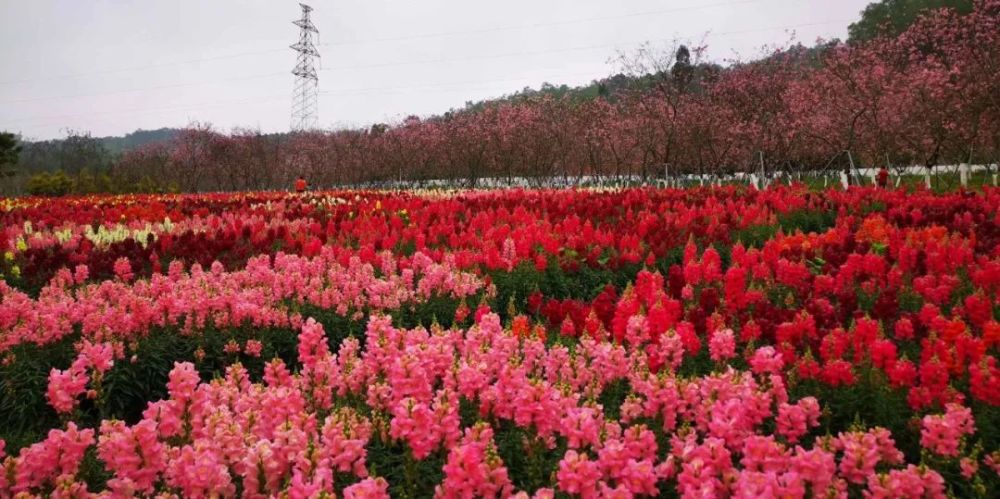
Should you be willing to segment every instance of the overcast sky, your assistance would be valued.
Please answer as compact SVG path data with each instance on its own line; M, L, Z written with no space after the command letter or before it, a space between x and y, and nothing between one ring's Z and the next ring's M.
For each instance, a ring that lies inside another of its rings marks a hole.
M409 114L425 116L462 106L466 101L501 95L546 82L579 85L615 72L615 54L632 51L645 41L667 47L673 39L707 43L709 59L718 61L755 58L764 46L784 45L793 39L810 45L818 38L846 37L846 25L857 18L867 0L312 0L313 18L320 32L319 124L327 129L399 120ZM19 132L28 138L45 139L64 136L66 128L101 135L120 135L139 128L179 127L194 121L209 122L223 131L238 126L285 132L289 126L295 54L288 46L297 40L298 28L290 23L301 15L297 1L289 0L0 0L0 130Z

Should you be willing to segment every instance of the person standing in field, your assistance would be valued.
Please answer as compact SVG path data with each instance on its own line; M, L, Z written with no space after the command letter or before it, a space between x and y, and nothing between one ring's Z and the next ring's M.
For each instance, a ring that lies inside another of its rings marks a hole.
M305 192L308 186L307 182L301 174L296 180L294 184L294 188L296 193L300 193L300 194Z
M877 184L879 188L886 188L888 184L888 180L889 174L886 168L882 167L877 174Z

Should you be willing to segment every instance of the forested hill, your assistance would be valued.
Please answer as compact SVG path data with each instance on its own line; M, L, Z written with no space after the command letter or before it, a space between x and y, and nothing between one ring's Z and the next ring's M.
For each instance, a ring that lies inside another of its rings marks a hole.
M181 130L174 128L162 128L155 130L137 130L122 136L93 137L87 132L68 131L66 138L38 141L25 140L21 145L16 170L23 173L33 174L38 172L59 170L74 171L82 169L96 171L107 167L121 154L145 145L161 142L169 142L178 136Z
M880 36L896 36L904 31L921 15L931 9L949 8L962 15L970 13L973 9L974 0L882 0L869 4L861 13L860 19L848 27L849 42L861 42Z
M154 130L139 130L129 133L124 136L117 136L101 137L97 139L102 143L107 150L113 154L119 153L128 150L150 143L168 141L174 138L180 133L180 129L172 128L162 128Z
M112 156L151 143L170 141L178 135L181 130L176 128L162 128L154 130L137 130L122 136L92 137L87 132L67 131L67 138L37 141L25 140L21 159L22 163L26 160L31 161L31 156L54 155L57 151L66 149L74 139L86 137L87 141L103 148L104 152Z
M904 31L922 14L934 9L951 9L962 16L973 10L973 0L880 0L869 4L860 14L858 21L851 23L848 29L848 43L859 43L881 36L894 37ZM515 102L542 96L558 98L568 97L574 100L588 100L600 97L609 98L622 91L639 88L648 88L658 81L662 81L662 74L653 71L641 77L620 73L579 86L573 86L544 83L537 89L528 87L508 95L476 102L466 102L464 110L476 110L492 104L504 102ZM805 56L799 60L811 61L813 55L834 44L833 40L825 44L808 47L799 44L755 62L764 63L770 58L779 57L792 51ZM710 77L723 68L716 64L701 64L693 63L695 87L702 77ZM660 68L665 71L672 72L675 68Z

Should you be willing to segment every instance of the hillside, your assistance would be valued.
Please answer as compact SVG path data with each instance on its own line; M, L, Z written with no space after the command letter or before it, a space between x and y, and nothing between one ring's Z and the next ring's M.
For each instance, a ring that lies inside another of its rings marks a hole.
M124 136L110 136L97 138L111 154L116 154L141 146L152 143L168 141L174 138L180 133L180 129L172 128L161 128L154 130L139 130L129 133Z

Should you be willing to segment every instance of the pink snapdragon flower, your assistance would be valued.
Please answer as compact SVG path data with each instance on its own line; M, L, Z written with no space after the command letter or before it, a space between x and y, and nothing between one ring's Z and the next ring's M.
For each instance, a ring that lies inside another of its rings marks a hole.
M911 464L902 470L894 469L887 473L873 474L868 475L867 480L868 489L865 496L874 499L913 498L942 499L946 498L944 480L935 470L915 466Z
M187 497L230 496L235 495L235 487L226 465L222 458L207 442L203 443L198 442L194 445L187 445L171 453L170 460L165 473L166 482L171 486L179 489Z
M245 345L243 350L245 354L251 357L258 358L262 355L263 345L261 341L252 339L246 341Z
M712 335L709 344L710 357L713 361L722 362L735 356L736 345L734 331L728 328L715 331Z
M771 346L764 346L757 349L749 360L753 372L757 374L770 373L779 373L784 365L782 354L778 352Z
M963 436L974 434L975 426L971 409L957 404L946 404L946 414L940 415L927 415L922 419L921 436L921 445L939 455L949 457L957 457Z
M461 442L449 451L448 458L443 468L445 478L435 490L435 497L440 498L488 497L507 497L513 493L513 486L508 475L507 469L498 455L494 441L492 428L483 422L472 427L467 428Z
M600 446L600 436L603 426L603 415L600 408L584 407L574 407L569 409L560 422L560 432L568 441L568 448L577 449L587 445L594 447Z
M896 448L895 444L888 431L883 428L875 428L866 432L854 431L839 434L836 440L836 447L844 452L839 465L839 474L849 482L857 484L865 483L869 477L875 473L875 468L882 463L893 465L903 463L903 454Z
M821 412L819 404L815 397L810 396L799 400L796 404L792 405L785 403L781 403L778 408L778 413L776 418L777 432L790 442L794 443L809 431L810 427L818 426Z
M127 257L120 257L114 262L113 269L116 276L123 281L127 282L132 280L134 276L132 265Z
M572 449L567 451L563 458L559 463L559 468L556 475L558 482L559 489L565 492L579 495L585 497L595 497L598 489L598 483L602 477L598 462L591 459L586 453L579 453Z
M46 483L55 480L72 482L82 462L86 451L94 442L94 429L79 429L75 423L69 422L65 430L56 429L50 430L45 440L22 449L16 459L8 459L6 464L13 466L7 469L8 476L12 476L11 491L15 493L29 491Z
M367 478L359 482L344 488L343 493L345 499L389 499L388 489L389 485L387 481L383 478Z
M58 412L63 414L72 412L78 404L78 398L85 393L89 378L85 370L75 367L65 370L60 370L53 368L49 373L46 397L50 405Z
M97 448L98 457L105 463L105 467L114 474L114 479L118 481L118 487L123 487L134 493L151 494L160 475L166 469L167 461L166 446L158 440L158 433L155 422L151 420L143 420L130 428L120 421L102 421Z

